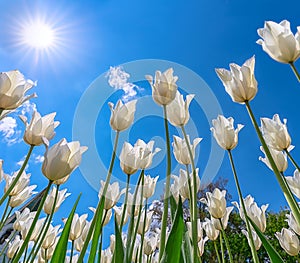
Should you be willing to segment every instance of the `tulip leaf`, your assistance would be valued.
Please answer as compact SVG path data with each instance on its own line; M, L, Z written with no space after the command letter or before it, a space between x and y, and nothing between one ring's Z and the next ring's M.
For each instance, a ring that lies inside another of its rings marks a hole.
M249 221L257 234L261 240L263 245L267 252L272 263L279 263L284 262L280 255L279 254L271 244L267 238L264 235L261 231L251 219L252 218L248 217Z
M55 263L60 262L65 262L65 260L68 244L68 240L71 227L73 218L75 213L76 208L78 204L79 200L81 196L81 193L80 193L69 215L58 242L53 255L51 259L51 262Z
M174 220L176 212L177 206L177 204L175 199L172 194L169 199L170 201L171 213L171 217L172 221Z
M164 254L160 262L161 263L169 263L167 262L177 263L181 262L180 259L182 241L184 230L183 211L181 198L179 198L179 201L177 209L175 218L173 222L172 228L165 248Z
M184 238L181 249L182 261L179 262L189 263L192 263L192 257L191 253L192 249L191 242L189 235L190 234L186 231L184 234Z
M124 261L124 249L121 235L120 230L117 224L117 220L115 218L115 239L116 237L115 244L114 257L114 261L112 262L119 263Z

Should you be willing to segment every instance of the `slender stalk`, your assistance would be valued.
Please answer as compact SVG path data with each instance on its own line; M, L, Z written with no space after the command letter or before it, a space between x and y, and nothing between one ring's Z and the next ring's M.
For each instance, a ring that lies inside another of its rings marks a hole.
M10 207L8 212L4 220L3 224L0 229L2 228L9 217L10 216L13 209L13 207Z
M68 262L72 263L74 248L74 240L72 240L71 244L71 248L70 261Z
M217 246L216 241L213 241L216 254L217 255L218 263L221 263L221 261ZM222 241L220 238L220 243Z
M288 204L290 207L298 224L300 225L300 210L298 204L295 199L293 195L290 194L288 189L275 163L267 145L263 137L258 125L248 101L245 101L245 103L247 110L252 122L260 141L267 157L274 173L279 184Z
M225 263L225 259L224 250L223 243L222 234L221 231L219 235L220 243L221 251L222 259L222 263Z
M122 235L122 230L124 222L126 211L127 204L128 198L129 187L130 179L130 175L127 175L126 189L124 202L123 207L122 215L121 220L120 228L120 232Z
M23 263L25 263L25 262L27 255L28 250L28 246L26 246L26 247L23 259Z
M79 256L78 261L79 263L83 262L83 260L85 256L88 246L93 234L92 246L92 247L88 261L89 263L93 263L93 259L95 258L97 250L97 245L93 243L98 242L101 230L101 222L102 218L100 218L100 214L101 216L104 210L100 211L101 204L105 201L105 197L110 180L116 156L116 152L119 138L119 131L117 131L114 144L112 155L110 163L109 170L107 175L106 180L102 193L101 197L99 201L89 230L85 241L81 252Z
M11 198L11 196L9 196L4 210L0 223L0 231L4 225L6 220L4 219L6 219L6 215L9 207L9 203Z
M229 257L229 259L230 263L233 263L233 259L231 251L227 237L226 233L225 232L223 224L221 219L219 219L219 223L220 221L222 235L224 238L225 243Z
M240 203L242 206L243 211L245 216L246 226L249 236L250 242L250 246L252 254L253 260L255 263L259 263L259 261L253 238L251 229L247 214L247 212L242 193L239 182L232 154L231 150L227 150L230 161L231 167L233 172L234 178L238 193L240 201Z
M147 203L148 199L146 198L145 202L144 213L143 231L141 237L140 252L139 258L139 262L142 262L143 250L144 239L145 233L146 222L147 214Z
M47 249L45 249L45 263L48 263L47 254L48 250L47 252Z
M2 112L5 110L2 108L0 108L0 118L2 114Z
M181 126L182 131L188 150L191 162L193 174L193 186L192 193L193 191L192 200L193 207L192 212L192 227L193 231L192 231L193 251L193 258L195 263L199 262L198 261L198 254L197 243L198 235L197 230L198 232L197 223L198 214L197 205L197 178L196 169L192 152L192 150L188 141L187 133L186 132L184 126Z
M299 166L290 153L287 149L283 150L285 151L288 157L291 161L296 169L300 172L300 167Z
M34 147L36 146L32 145L31 145L28 152L23 164L22 165L16 177L8 189L4 194L0 200L0 207L6 198L10 193L17 183L23 172L28 162Z
M191 220L192 222L192 217L194 212L193 201L192 195L193 197L192 191L192 187L190 178L189 173L189 168L187 164L186 166L187 177L188 183L189 195L190 199L189 197L191 216ZM192 232L194 232L193 223L192 225Z
M166 105L163 106L164 115L164 119L165 133L166 138L167 158L167 164L166 177L165 192L163 206L163 210L162 223L160 240L159 257L159 261L160 261L163 255L165 248L166 243L166 239L167 221L169 204L170 188L171 168L171 156L170 141L168 123L167 112Z
M24 240L24 241L16 256L12 262L14 263L18 263L25 249L28 244L33 231L39 217L43 207L45 201L48 193L50 189L53 182L50 179L47 187L43 196L36 212L36 214L31 224L31 226L25 239Z
M289 63L298 81L300 82L300 75L296 68L294 64L294 62L291 62Z
M5 245L2 249L0 253L0 258L6 250L7 246L8 248L9 242L10 242L14 239L18 232L14 230L13 234L6 243Z

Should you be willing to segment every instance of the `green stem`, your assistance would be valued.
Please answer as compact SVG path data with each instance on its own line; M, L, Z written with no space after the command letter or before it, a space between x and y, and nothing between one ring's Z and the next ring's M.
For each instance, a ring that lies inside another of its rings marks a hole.
M283 150L285 151L288 157L291 161L296 169L300 172L300 167L299 166L290 153L287 149Z
M44 194L38 208L36 212L36 214L31 224L31 226L25 239L22 245L13 261L13 263L18 263L24 251L30 240L32 233L37 222L43 207L45 201L48 193L50 189L53 182L54 181L49 180L49 182Z
M144 262L142 261L143 251L143 246L144 242L145 230L146 225L147 211L147 200L148 202L147 197L145 201L144 214L143 230L141 237L140 253L139 258L139 262Z
M235 183L237 188L240 201L240 203L242 206L243 211L245 216L246 226L249 236L250 242L250 246L252 254L253 260L255 263L259 263L259 261L253 238L251 229L247 214L246 209L246 208L243 197L239 182L232 154L231 150L228 150L228 154L230 161L231 167L233 172Z
M222 263L225 263L225 259L224 250L222 237L222 233L221 231L219 235L220 243L221 251L222 259Z
M72 263L74 248L74 240L72 240L71 244L71 248L70 261L68 262Z
M217 246L216 241L213 241L216 254L217 255L218 263L221 263L221 261ZM220 237L220 242L222 242L221 238Z
M164 198L162 222L161 231L160 243L159 254L159 261L160 261L163 255L165 249L166 241L167 220L168 216L169 200L170 192L170 188L171 168L171 156L170 141L168 123L167 112L166 105L163 106L164 115L164 119L165 133L166 138L167 158L167 165L166 176L165 193Z
M99 238L101 230L101 223L103 211L101 208L101 204L104 203L105 199L105 195L110 181L113 168L116 155L116 153L119 137L119 131L117 131L115 139L114 146L110 163L109 169L104 187L102 193L101 197L99 201L91 224L85 241L81 252L79 256L78 261L79 263L83 262L89 243L93 235L92 245L88 261L89 263L93 263L93 261L95 258L97 250L97 243L99 240Z
M247 110L252 122L260 141L267 157L274 173L279 184L288 204L290 207L298 224L300 225L300 210L298 205L293 195L290 194L288 189L277 167L275 163L268 147L263 137L258 125L248 101L245 101L245 103Z
M27 255L28 250L28 246L26 246L26 247L23 259L23 263L25 263L25 262Z
M13 233L13 234L6 243L4 247L2 249L0 253L0 259L1 257L4 253L6 250L6 249L11 241L14 239L18 232L14 230Z
M289 63L298 81L300 82L300 75L296 68L294 64L294 62L291 62Z
M197 245L198 235L197 230L198 232L197 223L198 214L197 205L197 178L196 169L192 152L192 150L188 141L187 133L186 132L184 126L181 126L182 131L188 150L191 162L193 173L193 190L192 201L193 207L192 212L192 226L193 232L192 230L193 250L193 258L195 263L198 262L198 250Z
M7 211L9 207L9 201L10 203L11 196L9 196L4 210L0 223L0 231L4 225L6 220L5 221Z
M28 152L23 164L18 173L16 177L8 189L4 194L0 200L0 207L6 198L10 193L19 180L28 162L34 147L36 146L32 145L31 145Z
M194 209L193 204L193 200L192 195L193 197L192 191L192 187L190 178L189 173L189 169L188 165L186 165L187 179L188 183L189 195L190 208L191 216L191 220L192 222L192 217L194 212L193 207ZM194 232L193 225L192 223L192 232Z
M129 187L130 179L130 175L127 175L126 189L124 202L123 207L122 215L121 220L120 228L120 232L122 235L122 230L124 222L126 212L128 197Z
M227 237L226 233L225 232L223 224L221 219L219 219L219 220L221 227L221 231L224 238L225 243L229 257L229 259L230 263L233 263L233 259L231 251Z

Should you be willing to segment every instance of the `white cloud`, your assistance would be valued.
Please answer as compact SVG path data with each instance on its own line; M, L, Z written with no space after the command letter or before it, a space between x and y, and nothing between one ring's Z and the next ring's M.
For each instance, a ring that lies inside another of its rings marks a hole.
M42 155L35 155L34 158L34 162L35 164L42 163L44 160L44 156Z
M122 96L122 100L126 102L133 98L141 88L134 84L129 82L128 79L130 78L130 74L124 71L124 69L120 66L116 66L118 67L110 67L110 68L106 76L108 79L108 84L113 88L116 90L122 89L123 90L125 94Z

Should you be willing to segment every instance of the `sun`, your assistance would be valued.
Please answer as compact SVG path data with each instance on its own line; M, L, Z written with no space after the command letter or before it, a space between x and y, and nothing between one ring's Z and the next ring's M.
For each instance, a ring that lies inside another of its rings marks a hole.
M55 44L55 31L50 25L40 21L32 21L31 23L26 25L22 28L21 33L22 42L30 47L37 49L44 49L53 47Z

